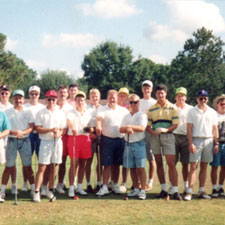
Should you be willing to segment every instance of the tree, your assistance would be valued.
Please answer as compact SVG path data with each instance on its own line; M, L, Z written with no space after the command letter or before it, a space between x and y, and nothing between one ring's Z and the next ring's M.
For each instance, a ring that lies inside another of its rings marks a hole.
M224 63L225 57L223 49L224 43L220 38L215 36L212 31L206 30L204 27L200 29L193 33L193 38L189 39L185 42L183 51L180 51L175 59L172 61L169 79L170 85L170 91L175 92L175 88L182 86L186 87L188 90L189 99L192 99L192 103L195 103L196 92L200 89L206 89L209 93L211 100L216 96L224 92L225 85L224 84L224 76L225 72L224 67Z

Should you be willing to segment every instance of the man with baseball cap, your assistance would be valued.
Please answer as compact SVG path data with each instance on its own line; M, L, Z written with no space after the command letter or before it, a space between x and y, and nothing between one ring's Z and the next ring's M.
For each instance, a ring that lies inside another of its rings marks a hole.
M49 189L47 195L51 202L56 199L53 192L55 176L55 165L62 163L62 153L63 149L61 137L66 130L66 119L64 113L57 108L56 104L57 98L57 94L55 90L50 90L45 94L46 98L47 106L38 112L36 118L35 124L37 133L38 133L41 140L38 162L39 162L37 175L36 176L35 191L33 199L36 202L40 202L40 194L39 190L42 183L44 173L46 169L47 165L50 165L49 180Z
M196 97L197 105L191 109L188 113L187 118L187 136L189 145L190 157L190 170L188 176L188 188L187 193L184 198L184 200L189 201L192 199L192 188L194 184L199 162L200 163L199 182L199 187L198 198L209 199L211 198L204 190L206 180L207 170L208 163L213 160L213 152L216 153L218 152L218 139L217 114L215 110L211 108L207 105L208 101L208 94L206 90L199 90ZM213 140L215 145L213 147Z
M5 191L8 181L9 176L14 167L17 156L17 151L19 152L22 160L22 165L24 166L25 172L30 183L31 187L31 193L33 196L34 188L34 177L33 172L31 166L32 157L31 146L29 138L29 135L32 131L34 127L34 120L32 112L23 106L24 100L24 90L15 90L13 93L13 99L14 107L9 109L5 111L8 117L11 127L8 139L7 147L6 152L6 165L5 169L3 173L2 180L1 195L5 197Z
M152 81L148 80L146 80L142 82L142 89L143 97L144 98L140 99L139 107L139 111L146 113L147 113L148 109L156 103L156 100L153 98L151 96L153 89L153 85ZM150 143L150 133L146 131L145 133L146 151L146 155L149 162L149 170L148 181L146 185L146 191L150 191L152 189L153 183L153 179L156 166L155 167L155 162L154 155L152 152L152 151Z

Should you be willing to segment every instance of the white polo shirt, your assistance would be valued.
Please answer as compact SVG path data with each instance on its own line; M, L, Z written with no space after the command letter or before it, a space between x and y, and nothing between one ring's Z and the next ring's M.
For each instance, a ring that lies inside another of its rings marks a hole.
M97 113L103 109L105 107L101 105L100 105L96 108L94 105L90 104L88 104L87 108L88 112L89 110L91 114L92 112L92 116L90 124L91 127L96 127L96 119Z
M3 105L0 101L0 111L6 111L8 109L13 108L13 103L12 105L9 101L7 105Z
M144 98L140 99L139 107L139 111L146 113L147 113L148 109L152 106L157 102L154 98L146 99L142 99Z
M97 113L97 117L99 117L103 119L102 124L102 134L105 136L112 138L120 138L124 137L124 134L120 133L119 130L120 129L123 118L128 114L129 114L129 111L124 107L117 105L115 109L110 108L108 105L106 105Z
M77 130L77 135L89 135L89 132L84 132L84 127L89 127L91 126L90 123L92 119L92 111L86 109L82 114L75 109L72 109L67 115L67 119L71 121L70 122L74 124L75 126L76 132ZM72 131L69 127L68 130L68 135L73 135Z
M212 129L213 125L216 125L216 127L218 123L217 114L215 110L208 106L207 105L207 110L204 112L198 108L197 104L195 107L194 107L188 112L187 117L187 123L191 123L193 125L192 130L192 136L195 137L199 137L206 138L213 137Z
M67 113L73 109L75 108L70 104L67 102L61 107L58 105L57 104L58 109L64 112L66 116L67 114L69 114Z
M142 126L146 128L147 126L148 121L146 113L142 112L138 112L132 115L131 113L130 113L125 116L122 121L121 126L121 127L131 125L135 125ZM145 132L134 132L134 133L129 135L129 141L131 143L140 141L144 139L145 137ZM128 136L126 133L124 139L127 141L128 141Z
M183 135L187 135L187 125L186 127L187 122L187 120L186 122L188 112L194 107L190 105L189 105L185 103L185 104L184 108L177 107L175 103L175 105L178 112L179 120L179 124L177 128L173 131L173 133Z
M18 111L13 107L11 108L6 110L5 112L9 120L10 126L11 126L11 130L25 130L29 128L30 127L29 124L34 123L34 118L32 112L24 107L23 107L22 111ZM9 137L13 137L16 138L16 136L9 134ZM28 138L29 134L27 134L23 136Z
M35 124L35 126L40 126L44 128L54 128L54 127L62 129L66 128L66 118L64 113L56 107L55 107L54 111L51 111L46 108L48 107L45 107L37 113ZM51 140L55 137L53 137L53 132L47 132L49 133L40 134L39 132L39 135L40 139L47 140Z

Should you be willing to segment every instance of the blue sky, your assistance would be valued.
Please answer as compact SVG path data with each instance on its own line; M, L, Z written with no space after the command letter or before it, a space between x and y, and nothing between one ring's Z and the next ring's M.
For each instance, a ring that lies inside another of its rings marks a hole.
M136 56L140 55L151 59L157 63L169 63L183 47L184 43L191 35L197 29L203 26L214 31L215 34L225 40L225 0L91 0L1 0L0 9L0 32L8 36L6 49L14 52L17 56L25 61L27 65L35 70L40 74L47 69L65 70L74 77L77 78L82 76L81 63L85 54L98 44L107 40L111 40L125 45L129 45L133 50L133 55Z

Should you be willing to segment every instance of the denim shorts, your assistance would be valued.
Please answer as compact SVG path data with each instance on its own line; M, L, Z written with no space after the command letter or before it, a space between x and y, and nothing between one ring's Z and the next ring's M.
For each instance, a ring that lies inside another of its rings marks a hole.
M146 162L146 148L145 141L143 140L137 142L131 143L126 142L123 158L123 166L126 168L145 168Z
M32 156L34 151L35 151L37 156L39 155L40 141L39 134L37 133L33 133L32 131L29 136L31 144Z
M123 155L125 143L124 138L111 138L104 136L102 138L102 165L105 166L118 165L122 165L123 163Z
M219 152L217 154L213 154L213 161L209 164L212 166L217 166L215 167L221 166L225 166L225 143L220 143L219 146Z
M8 140L6 151L6 167L14 167L15 165L15 161L17 157L17 149L19 153L22 161L23 166L28 167L26 166L31 166L31 160L32 156L30 140L29 137L23 138L13 138L9 137Z

